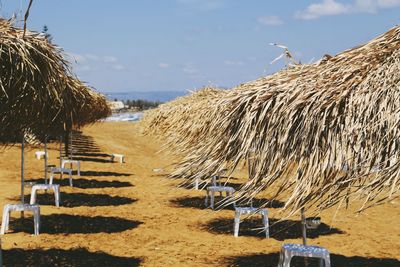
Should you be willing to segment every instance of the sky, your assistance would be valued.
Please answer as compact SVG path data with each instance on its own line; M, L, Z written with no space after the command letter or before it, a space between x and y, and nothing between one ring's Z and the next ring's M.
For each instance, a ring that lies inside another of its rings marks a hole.
M141 0L34 0L27 23L29 30L42 31L43 26L47 25L54 43L62 47L71 63L74 73L81 79L101 92L158 91L178 91L191 90L208 85L229 88L277 71L284 66L283 60L273 61L283 53L282 49L270 44L275 43L287 46L297 61L308 63L316 61L325 54L334 55L342 51L364 43L381 34L400 23L400 0L313 0L309 1L297 0ZM2 17L9 18L16 14L18 20L16 25L21 25L21 20L28 5L29 0L0 0L0 13Z

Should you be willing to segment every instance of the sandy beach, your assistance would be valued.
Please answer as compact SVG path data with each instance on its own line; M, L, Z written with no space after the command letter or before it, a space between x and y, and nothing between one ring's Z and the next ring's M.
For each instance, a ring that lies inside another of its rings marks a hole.
M74 142L75 158L81 160L81 178L74 174L74 187L67 186L67 178L61 182L61 207L55 207L53 194L40 192L38 198L41 209L41 234L34 237L31 214L26 214L22 225L19 213L13 213L9 232L1 238L4 266L228 266L276 266L282 243L301 243L300 218L292 218L281 222L277 209L283 203L275 203L269 208L270 228L270 238L252 228L261 227L261 219L257 217L243 221L238 238L233 237L233 222L234 212L228 208L218 211L213 211L204 207L205 191L177 187L178 182L164 177L174 160L167 151L159 152L164 141L150 136L143 136L140 124L129 122L106 122L84 127ZM330 251L332 266L400 266L400 200L395 200L386 204L369 209L357 216L352 209L343 210L332 220L335 209L324 211L321 216L323 224L319 229L308 232L310 244L323 246ZM17 203L20 191L20 144L0 150L0 204ZM33 153L38 150L43 150L43 146L26 146L26 179L32 181L43 179L43 160L37 160ZM49 148L49 164L58 164L58 143L50 143ZM124 164L109 161L111 153L122 153L126 158ZM30 188L26 187L26 199L29 199ZM240 176L231 183L240 184ZM164 169L158 172L152 169Z

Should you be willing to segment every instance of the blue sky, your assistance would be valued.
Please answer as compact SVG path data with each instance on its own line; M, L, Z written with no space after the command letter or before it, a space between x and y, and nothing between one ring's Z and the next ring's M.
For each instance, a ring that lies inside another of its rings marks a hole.
M317 60L325 54L333 55L344 50L365 42L383 33L400 22L400 0L315 0L311 1L293 0L270 1L265 0L95 0L34 0L27 28L40 31L43 25L47 25L55 43L64 48L73 63L73 70L79 77L90 85L103 92L179 90L191 90L206 85L229 87L275 72L282 67L283 62L279 61L271 65L270 62L281 54L282 50L268 43L278 43L287 46L297 60L306 63ZM11 17L14 12L21 18L21 10L25 11L29 0L0 0L0 12L3 17Z

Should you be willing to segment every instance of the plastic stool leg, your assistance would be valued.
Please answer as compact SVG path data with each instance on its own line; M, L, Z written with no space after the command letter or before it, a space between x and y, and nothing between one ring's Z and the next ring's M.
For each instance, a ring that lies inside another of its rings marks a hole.
M38 208L33 210L34 214L34 233L35 235L39 235L40 221L40 209L41 208L37 207Z
M53 184L54 174L54 172L51 172L49 180L49 184Z
M37 191L35 187L33 186L31 189L31 193L30 202L31 206L33 204L35 204L36 200L36 191Z
M59 187L54 186L53 189L55 197L55 204L58 208L59 206Z
M11 210L12 209L8 208L6 214L6 220L5 227L5 231L8 231L9 229L9 222L10 218Z
M262 213L262 214L264 225L265 230L266 234L266 238L269 238L269 223L268 212L266 211Z
M69 182L71 187L73 187L72 175L72 171L70 171L69 174Z
M240 220L240 214L241 216L240 212L237 212L236 210L235 214L234 225L234 236L237 237L238 237L239 230Z
M1 228L0 233L2 235L4 235L6 230L7 226L6 226L8 221L7 217L9 216L8 213L9 213L8 208L6 205L3 210L3 215Z
M330 267L331 266L330 261L330 255L329 254L324 257L324 261L325 267Z
M290 251L286 251L284 255L284 260L283 267L290 267L290 263L293 256L291 252Z
M279 256L279 258L278 267L283 267L284 261L284 253L282 249Z
M213 191L209 192L211 193L210 202L210 206L213 210L214 208L214 204L215 196L215 192Z

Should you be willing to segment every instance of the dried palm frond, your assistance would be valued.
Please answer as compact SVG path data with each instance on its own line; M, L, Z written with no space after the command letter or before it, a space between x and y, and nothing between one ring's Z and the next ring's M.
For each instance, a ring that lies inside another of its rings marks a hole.
M156 135L161 135L166 137L169 145L179 144L179 148L192 147L192 144L185 143L185 141L189 140L188 136L194 137L197 135L197 131L201 131L205 124L207 124L208 120L213 118L212 112L214 112L214 104L217 99L223 98L227 91L226 90L210 87L205 87L193 92L186 96L179 97L175 100L161 105L156 109L151 110L145 113L145 115L141 122L145 127L147 133L152 133Z
M277 196L287 195L284 210L289 215L304 207L317 213L332 206L345 204L356 198L365 200L360 209L379 203L397 196L400 188L400 163L398 159L400 143L400 27L396 27L366 44L343 52L333 57L326 57L317 63L305 65L295 65L269 76L239 86L229 91L223 97L214 101L206 121L199 119L193 123L196 127L195 135L191 134L191 129L187 130L188 134L182 133L184 128L178 124L169 126L185 137L185 144L194 144L190 149L185 145L185 157L172 175L178 177L188 177L194 179L218 172L222 167L228 166L232 170L252 152L256 155L251 164L255 175L236 193L236 199L251 198L261 191L270 188L274 189ZM294 164L300 175L287 175ZM178 113L174 121L179 121Z
M0 68L1 72L0 79L0 141L25 133L30 133L36 136L65 131L75 120L77 125L81 125L92 122L96 119L107 115L109 111L104 98L93 92L76 79L71 78L72 74L60 48L48 42L42 34L26 31L25 36L23 30L13 27L9 21L0 18Z

